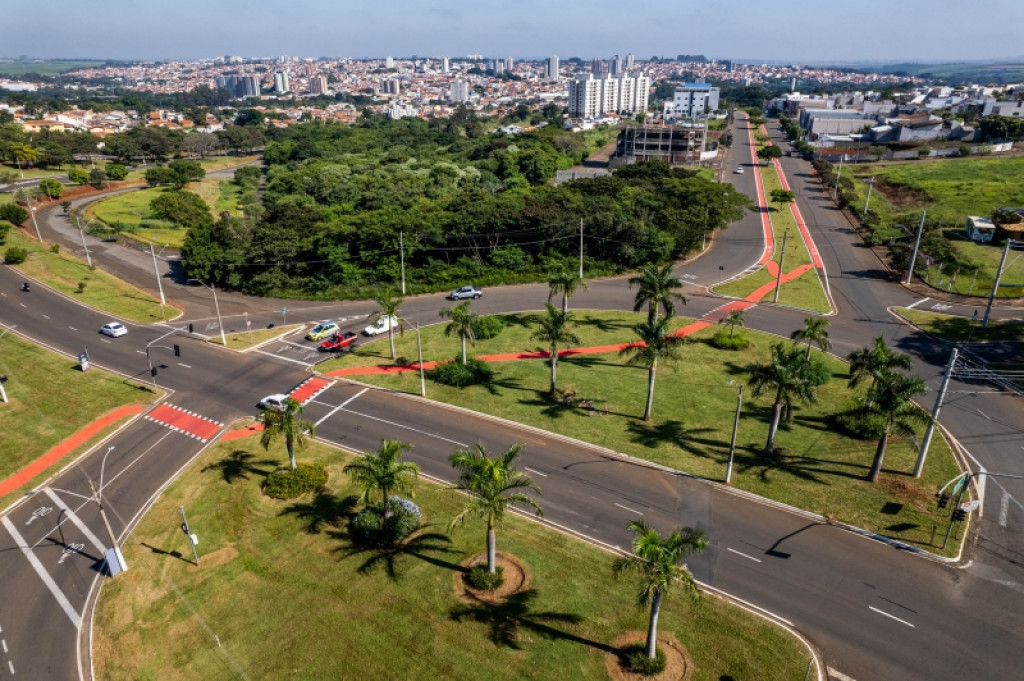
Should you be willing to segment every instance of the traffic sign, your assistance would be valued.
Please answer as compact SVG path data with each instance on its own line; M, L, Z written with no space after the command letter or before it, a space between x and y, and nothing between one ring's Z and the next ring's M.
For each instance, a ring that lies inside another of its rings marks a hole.
M972 512L978 509L980 505L980 500L970 500L972 501L963 502L960 507L964 511L968 513Z

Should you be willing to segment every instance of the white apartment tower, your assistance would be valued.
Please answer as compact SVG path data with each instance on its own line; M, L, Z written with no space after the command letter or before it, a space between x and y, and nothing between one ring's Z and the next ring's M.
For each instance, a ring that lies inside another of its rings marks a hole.
M288 74L284 72L277 72L274 77L275 89L275 94L281 94L289 91L289 83Z
M394 60L392 56L387 56L385 62L385 68L390 69L394 68Z
M506 73L510 73L513 71L515 63L512 56L507 56L504 62L504 68Z
M623 73L623 62L620 56L616 54L611 61L610 67L610 71L611 75L618 75Z
M318 75L314 76L311 76L309 82L309 88L310 94L316 95L325 94L328 92L327 78L322 75Z
M634 75L628 74L615 75L607 74L601 77L595 77L593 73L570 81L569 94L569 116L576 118L594 118L606 113L633 113L646 111L647 107L651 82L649 77L641 74Z
M450 61L448 56L441 58L441 70L444 75L450 73Z
M449 85L448 98L449 102L458 102L463 103L469 100L469 83L459 78L458 78Z
M630 53L626 55L625 71L632 71L634 67L634 54Z
M559 79L559 71L560 65L558 55L550 55L546 61L546 69L545 76L546 80L557 82Z

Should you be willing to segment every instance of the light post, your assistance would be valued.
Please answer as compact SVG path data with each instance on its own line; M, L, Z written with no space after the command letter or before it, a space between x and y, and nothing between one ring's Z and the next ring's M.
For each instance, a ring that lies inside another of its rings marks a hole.
M873 177L866 181L866 183L868 186L868 190L864 210L864 215L866 219L868 212L870 199L873 186L876 178Z
M213 295L218 322L222 343L225 348L227 347L226 339L222 320L216 295L215 284L208 285L196 279L190 279L187 281L193 281L211 290Z
M120 550L108 519L102 500L102 494L106 459L116 446L110 445L105 453L101 463L100 484L98 489L90 478L89 482L94 494L94 498L107 531L111 546L107 553L108 569L113 576L122 571L127 569L127 565Z
M418 367L420 383L420 391L421 397L426 397L425 376L421 338L419 321L415 321L415 326L417 345ZM403 318L403 321L411 321Z
M166 302L159 270L157 264L153 243L151 241L150 246L150 250L152 259L160 297L161 311L162 320L166 322L165 306ZM84 235L83 237L83 243L84 241Z
M8 380L6 375L2 375L4 376L0 376L0 398L4 403L8 403L8 398L4 389L3 384ZM11 329L15 328L15 326L12 326L5 329L0 334L0 339Z
M988 328L989 319L994 300L998 290L1009 250L1014 244L1014 240L1007 238L1005 244L1004 249L986 308L982 323L982 328Z
M36 211L36 207L32 205L32 201L31 198L28 198L28 204L33 225L40 243L43 241L39 230L35 213Z
M87 259L87 263L90 269L94 269L91 260L91 255L86 240L83 228L82 229L80 217L78 211L73 213L81 237L85 254Z

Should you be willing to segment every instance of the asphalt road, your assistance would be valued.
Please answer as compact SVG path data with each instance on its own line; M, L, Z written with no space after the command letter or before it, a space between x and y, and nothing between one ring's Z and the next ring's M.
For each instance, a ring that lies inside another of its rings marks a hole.
M712 537L712 549L690 562L698 579L787 619L825 651L827 666L855 679L1015 678L1024 660L1020 642L1022 599L1017 574L1019 535L1010 522L980 570L949 567L739 495L712 484L621 459L600 450L469 413L453 419L448 408L339 381L308 404L306 416L318 422L320 437L354 449L375 449L382 437L399 437L414 444L413 456L432 477L448 478L447 456L453 448L481 440L494 450L525 441L524 462L540 480L548 521L611 546L628 546L627 521L642 513L658 527L704 527ZM77 618L86 612L106 534L89 496L88 477L98 483L101 458L111 444L104 471L104 497L119 539L153 494L200 450L201 442L153 421L138 420L5 516L0 540L0 628L8 649L0 661L0 679L12 668L19 677L77 679ZM288 390L306 377L305 364L284 352L241 356L181 337L181 359L157 348L158 384L176 391L166 401L220 424L250 413L262 394ZM885 310L888 300L911 302L916 297L869 274L879 266L866 258L842 259L853 249L836 215L801 196L801 207L823 254L840 311L832 330L840 355L880 333L926 352L921 365L936 375L942 354L893 323ZM94 363L136 375L147 370L143 346L165 330L133 326L127 336L107 342L95 332L106 318L41 289L21 295L16 273L0 267L0 319L20 333L72 354L87 343ZM744 268L760 256L760 224L746 220L728 229L709 252L681 269L702 286ZM971 453L995 458L1018 433L1019 405L1005 397L979 395L975 400L1003 420L1003 446L994 442L992 423L963 407L945 409L978 432ZM537 308L547 294L546 285L488 290L477 307L486 312ZM604 280L575 298L573 306L618 309L631 306L632 294L621 280ZM751 326L786 333L800 325L803 314L758 305L746 315ZM308 310L309 319L351 315L350 326L370 310L364 302ZM415 319L436 322L441 296L411 298L405 312ZM723 301L700 295L696 284L686 314L698 315ZM750 153L739 144L732 157Z

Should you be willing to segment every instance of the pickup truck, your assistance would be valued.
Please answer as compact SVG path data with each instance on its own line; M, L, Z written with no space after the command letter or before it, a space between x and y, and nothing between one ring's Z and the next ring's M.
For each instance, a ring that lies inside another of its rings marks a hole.
M348 332L336 332L329 338L320 344L319 350L325 352L337 352L347 349L351 350L356 346L355 341L358 337L356 333L350 331Z
M482 295L482 291L472 286L464 286L451 292L447 297L452 300L473 299L479 299Z

